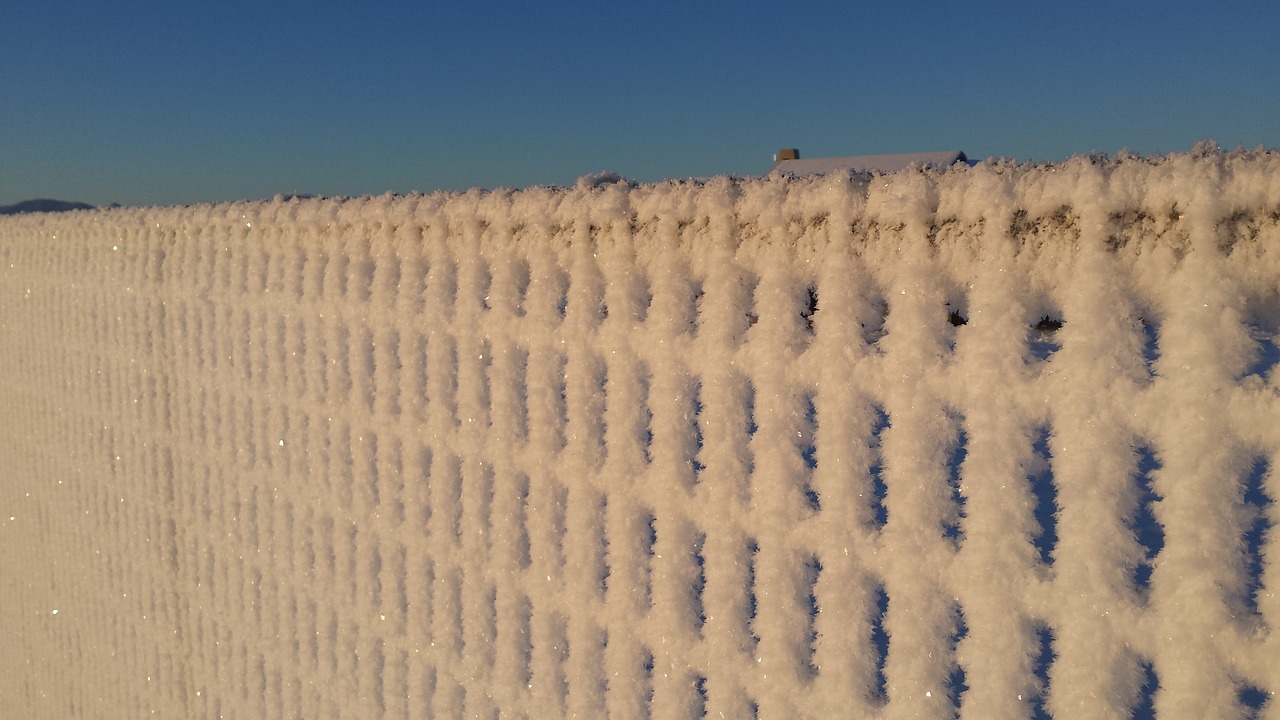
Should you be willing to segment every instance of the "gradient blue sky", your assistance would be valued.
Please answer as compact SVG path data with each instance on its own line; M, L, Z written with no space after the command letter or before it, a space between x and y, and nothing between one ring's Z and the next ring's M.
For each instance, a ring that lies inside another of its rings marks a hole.
M497 3L171 2L45 0L9 5L0 24L0 205L40 196L102 204L155 205L268 197L280 191L340 195L572 183L579 175L609 169L636 180L765 172L777 147L799 147L804 157L958 149L977 159L993 156L1056 161L1078 152L1132 150L1148 154L1188 150L1197 139L1214 137L1225 147L1280 147L1280 2L826 2Z

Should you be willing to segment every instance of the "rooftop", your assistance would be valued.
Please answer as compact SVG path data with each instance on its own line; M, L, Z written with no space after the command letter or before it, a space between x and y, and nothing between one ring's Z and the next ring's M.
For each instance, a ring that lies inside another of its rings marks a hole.
M816 175L839 171L849 171L887 173L897 172L913 166L946 167L958 162L967 162L967 156L961 151L927 152L801 159L798 150L790 148L779 151L775 157L775 163L769 174L788 174L798 176Z

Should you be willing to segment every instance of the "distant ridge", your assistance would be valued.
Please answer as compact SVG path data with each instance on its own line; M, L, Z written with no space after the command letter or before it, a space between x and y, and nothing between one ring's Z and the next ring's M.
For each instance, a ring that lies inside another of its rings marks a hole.
M87 210L92 209L96 207L86 203L65 201L50 199L34 199L19 202L14 204L0 207L0 215L9 215L26 213L49 212L61 212L75 210Z

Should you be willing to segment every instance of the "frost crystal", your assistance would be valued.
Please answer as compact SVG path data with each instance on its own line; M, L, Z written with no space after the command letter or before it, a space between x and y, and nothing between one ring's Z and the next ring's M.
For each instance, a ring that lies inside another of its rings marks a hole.
M634 184L609 173L586 177L572 188L16 216L0 219L0 449L3 558L0 562L0 705L15 717L606 717L628 718L1105 717L1215 718L1274 711L1280 683L1280 574L1274 526L1280 487L1280 155L1203 148L1158 160L1077 158L1056 166L987 164L938 172Z

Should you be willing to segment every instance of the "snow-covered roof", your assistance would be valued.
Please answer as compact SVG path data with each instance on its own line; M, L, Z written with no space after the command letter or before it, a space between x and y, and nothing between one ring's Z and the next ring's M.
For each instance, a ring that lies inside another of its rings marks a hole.
M789 174L799 176L817 175L837 171L850 171L892 173L917 165L944 167L949 166L957 162L967 162L967 156L960 151L910 153L802 159L798 157L798 151L780 152L769 174Z

